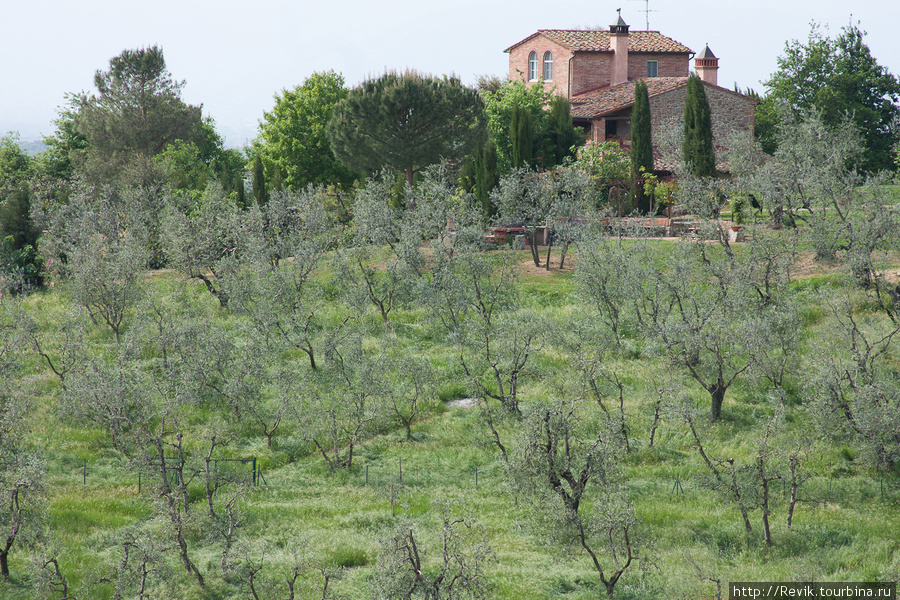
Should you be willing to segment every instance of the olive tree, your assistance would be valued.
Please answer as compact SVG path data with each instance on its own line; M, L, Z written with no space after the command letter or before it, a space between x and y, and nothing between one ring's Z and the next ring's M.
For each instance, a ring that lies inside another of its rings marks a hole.
M331 470L352 467L356 447L384 425L386 415L384 400L392 392L385 374L386 354L381 349L369 353L363 348L362 331L357 327L353 327L332 338L325 353L326 360L320 368L297 380L295 411L297 419L306 425L299 433L302 439L316 448Z
M251 542L246 540L240 541L222 564L225 581L240 588L255 599L281 597L291 600L315 596L324 600L334 597L333 586L343 575L342 569L328 566L320 559L315 558L308 548L308 542L297 534L291 533L280 539L264 539Z
M169 262L174 268L189 277L203 282L207 289L219 302L222 308L227 308L233 291L234 279L248 253L247 242L250 236L248 218L218 187L208 189L196 203L179 206L175 203L167 210L164 229L166 250Z
M490 597L490 587L486 580L485 568L493 557L483 529L474 519L455 517L445 507L439 521L440 533L435 537L420 524L405 523L397 527L382 539L374 582L374 597L385 600L396 598L430 600L478 599Z
M861 303L872 303L872 292L848 296L842 292L821 298L829 313L836 321L837 325L825 339L825 348L816 355L816 383L811 414L819 432L830 437L851 442L857 446L869 463L881 468L892 468L900 459L900 428L894 415L900 406L900 396L896 383L896 374L889 365L896 359L897 340L900 335L900 313L895 300L889 311L872 312L861 309Z
M46 512L45 479L46 463L26 441L24 435L30 427L29 416L32 412L30 391L13 385L21 365L17 349L20 343L19 333L14 320L16 314L8 302L0 303L0 541L0 576L5 582L10 579L9 558L14 549L26 541L39 536Z
M608 422L580 412L576 402L569 400L554 400L531 407L508 465L509 480L513 488L535 504L534 514L541 525L540 533L567 547L577 547L588 556L608 595L612 596L619 580L641 557L643 542L639 520L627 495L619 465L624 446L619 432L614 428L607 428Z
M113 333L117 342L121 341L122 329L142 294L143 274L147 265L147 254L140 241L128 234L112 239L99 235L91 236L84 245L76 247L69 256L68 268L70 277L70 288L75 300L85 308L94 324L107 326Z
M800 226L819 260L841 259L856 282L864 287L873 285L879 274L875 258L878 251L892 248L896 242L900 225L896 209L885 195L883 175L865 175L852 166L864 150L859 132L849 118L837 124L826 124L820 113L812 112L797 116L785 114L778 128L779 146L773 159L757 169L749 185L758 192L762 205L770 210L773 226Z
M265 207L256 211L255 225L251 225L246 242L248 249L246 265L234 278L234 310L248 316L256 332L270 350L288 348L301 351L307 356L311 369L317 369L317 346L323 328L322 315L327 303L323 288L325 284L316 272L333 242L333 230L325 210L322 190L310 188L300 192L276 192Z
M395 306L412 301L434 268L423 250L430 244L437 256L444 257L480 238L483 230L475 198L470 194L460 193L447 168L436 166L425 170L416 186L406 186L403 191L406 207L398 208L391 204L392 191L386 172L380 178L370 179L357 195L354 210L353 228L344 252L337 279L351 304L358 306L368 302L376 307L387 324L390 312ZM383 261L376 259L387 253Z
M545 175L523 168L519 168L502 178L491 196L492 203L497 206L497 214L501 223L523 227L534 265L539 268L540 260L537 242L538 229L546 227L553 202L552 194L547 193L544 182Z

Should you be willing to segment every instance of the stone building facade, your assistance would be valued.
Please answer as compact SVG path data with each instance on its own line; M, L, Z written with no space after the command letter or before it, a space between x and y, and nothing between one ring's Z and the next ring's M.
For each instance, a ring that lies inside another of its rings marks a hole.
M687 81L690 75L690 61L693 56L695 73L703 81L712 116L714 145L720 150L725 149L735 134L753 135L755 101L751 98L719 86L717 82L718 59L707 46L698 56L688 47L655 31L632 31L619 15L618 22L607 30L541 30L505 50L509 55L509 76L511 80L523 80L530 85L541 85L568 99L571 103L574 122L586 131L590 140L596 142L615 140L627 148L630 142L630 114L633 106L635 81L642 80L647 84L650 100L652 135L655 142L670 137L682 127ZM670 171L678 157L668 156L657 147L657 170Z

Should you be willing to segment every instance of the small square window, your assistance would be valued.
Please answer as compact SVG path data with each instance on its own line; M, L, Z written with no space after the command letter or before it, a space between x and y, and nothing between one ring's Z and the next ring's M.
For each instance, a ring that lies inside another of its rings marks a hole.
M658 77L658 61L652 60L653 61L648 61L647 66L647 77Z

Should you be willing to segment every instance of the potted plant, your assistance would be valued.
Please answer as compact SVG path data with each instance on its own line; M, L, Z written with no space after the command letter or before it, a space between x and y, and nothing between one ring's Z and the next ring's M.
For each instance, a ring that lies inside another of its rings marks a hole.
M746 201L743 196L738 196L731 199L731 210L732 230L735 231L742 229L745 217Z

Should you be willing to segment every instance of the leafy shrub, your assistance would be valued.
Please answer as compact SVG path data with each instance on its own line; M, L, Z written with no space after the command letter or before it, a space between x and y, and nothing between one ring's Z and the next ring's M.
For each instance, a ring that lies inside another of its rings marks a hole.
M31 245L26 245L18 249L14 248L12 236L7 236L3 241L2 247L0 247L0 281L4 287L14 294L20 293L43 286L44 278L42 273L44 264L43 260L37 254L35 247Z

